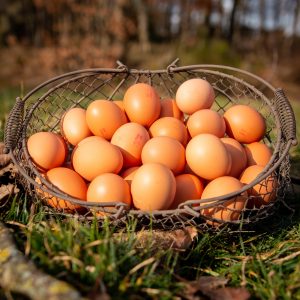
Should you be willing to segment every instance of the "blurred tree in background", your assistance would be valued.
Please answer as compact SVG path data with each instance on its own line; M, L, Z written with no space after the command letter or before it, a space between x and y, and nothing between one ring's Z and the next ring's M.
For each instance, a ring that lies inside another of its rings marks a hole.
M0 57L2 64L0 71L0 87L18 85L22 80L26 86L32 86L52 76L71 70L90 67L113 67L117 58L131 67L140 68L163 68L175 58L180 56L182 64L211 63L233 65L255 72L278 85L289 85L288 89L295 95L299 92L300 74L300 60L298 56L300 45L300 0L176 0L172 1L164 0L54 0L50 1L36 0L0 1Z

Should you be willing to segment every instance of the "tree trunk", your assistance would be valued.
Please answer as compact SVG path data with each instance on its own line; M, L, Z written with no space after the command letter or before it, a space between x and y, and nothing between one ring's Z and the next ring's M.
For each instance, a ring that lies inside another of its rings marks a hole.
M138 37L142 52L149 52L150 50L149 32L148 27L149 22L147 8L144 0L134 0L134 4L136 9L137 20L138 24Z
M232 44L234 36L235 30L235 24L236 14L239 4L240 0L234 0L233 5L233 7L230 16L230 20L228 34L227 41L228 39L229 44Z

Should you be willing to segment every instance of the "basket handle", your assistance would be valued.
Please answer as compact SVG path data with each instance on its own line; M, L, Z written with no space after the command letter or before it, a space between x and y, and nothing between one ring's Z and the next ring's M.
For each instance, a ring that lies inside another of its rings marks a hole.
M24 103L25 103L20 97L16 97L16 102L14 106L9 114L8 119L5 126L4 137L4 142L5 146L4 149L4 153L8 154L10 150L13 150L16 146L17 143L20 136L24 112Z
M293 146L297 145L296 128L296 123L295 116L292 109L291 105L283 90L283 89L280 88L275 90L275 106L276 110L279 114L280 123L281 123L284 136L287 140L291 140Z

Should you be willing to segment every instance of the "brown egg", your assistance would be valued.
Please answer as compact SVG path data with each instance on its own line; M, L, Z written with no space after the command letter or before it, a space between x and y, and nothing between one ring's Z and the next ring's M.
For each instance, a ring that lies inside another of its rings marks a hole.
M121 153L119 149L115 146L105 140L99 139L91 139L91 137L87 137L88 141L82 140L73 151L72 160L73 166L75 171L82 176L85 180L91 181L98 176L104 173L118 173L121 169L123 165L123 158Z
M126 123L126 118L123 111L114 103L112 101L104 100L94 100L88 107L86 113L86 120L89 128L94 135L102 137L106 139L106 140L110 140L116 130L122 125Z
M258 208L270 202L275 200L276 195L277 181L275 175L272 174L263 180L248 191L248 195L251 197L248 201L247 206L249 208L253 208L254 206ZM254 165L245 169L241 176L240 181L244 184L249 184L259 176L263 172L264 168L263 166Z
M227 175L238 178L247 165L247 157L243 146L237 141L231 138L222 138L221 140L224 144L228 152L230 153L232 161L230 170Z
M194 173L201 177L205 179L212 180L218 177L226 175L231 166L231 158L225 146L219 138L213 135L209 134L201 134L194 137L188 144L186 148L186 159L189 166Z
M108 141L106 140L102 137L96 136L90 136L79 142L77 146L83 145L84 143L94 141ZM76 148L77 147L73 148L76 149Z
M197 111L190 116L187 122L187 127L191 136L192 137L193 137L199 134L206 133L212 134L220 138L224 136L226 128L224 119L221 115L214 111L209 109L204 109Z
M164 136L165 136L176 139L177 140L184 146L186 145L188 136L186 127L185 127L184 123L177 119L172 117L164 117L155 121L151 126L149 130L151 137Z
M266 129L266 124L264 119L260 113L253 108L249 106L243 105L235 105L227 110L224 115L226 126L226 132L228 136L233 138L242 143L250 143L255 142L261 140L265 133Z
M185 150L181 143L176 140L169 137L154 137L147 142L144 147L142 151L142 160L143 164L150 163L159 163L166 166L176 174L180 173L184 169L185 165Z
M171 209L175 209L179 206L178 205L188 200L200 199L204 188L204 182L200 180L197 176L189 174L182 174L177 176L176 175L175 181L176 179L176 192L174 200L170 208Z
M96 177L90 184L88 188L87 195L87 202L97 202L101 203L114 202L121 202L131 206L131 201L130 188L127 182L123 178L118 175L110 173L105 173Z
M149 128L153 122L159 117L161 108L160 100L159 96L156 91L153 87L147 84L143 83L138 83L131 86L126 92L124 96L124 103L125 111L130 121L140 124Z
M116 131L111 140L111 144L118 146L123 156L124 161L123 163L124 167L139 166L141 163L141 156L142 150L145 144L150 138L148 133L146 129L142 125L135 123L131 122L123 125Z
M131 167L127 169L123 172L122 171L121 177L124 178L124 179L129 185L130 186L136 172L139 168L140 167Z
M207 109L211 107L214 101L215 96L214 91L212 87L208 81L198 78L193 78L195 79L190 79L182 83L179 87L176 93L176 103L178 107L182 112L190 115L201 109Z
M176 190L176 183L175 178L172 172L166 167L160 164L153 163L149 163L141 166L136 172L134 177L132 181L131 188L132 197L134 206L138 209L146 211L161 210L168 209L173 202Z
M59 168L54 168L50 170L46 173L46 179L63 192L73 197L84 201L86 200L87 186L83 179L74 171L68 168L58 167ZM50 206L59 210L69 210L73 211L81 208L81 206L76 204L72 204L72 203L43 192L45 197L48 198L47 202Z
M270 148L266 145L262 143L256 142L253 143L245 145L245 150L247 157L248 166L257 165L266 166L270 160L272 156L272 152Z
M183 120L184 116L182 112L179 109L174 99L163 99L161 102L161 110L159 118L168 117L172 117L181 120Z
M200 207L201 206L210 204L215 203L216 207L203 209L202 214L208 216L225 221L234 221L239 219L241 212L244 208L246 199L245 194L231 198L222 204L217 205L216 202L207 202L201 203ZM217 178L207 184L207 186L205 187L201 197L203 199L207 199L225 195L242 189L243 185L239 180L233 177L227 176L224 176ZM207 222L215 226L219 225L212 222Z
M66 112L62 118L61 123L61 132L68 142L74 146L75 146L82 140L87 137L92 135L92 134L88 127L86 120L86 110L82 108L72 108Z
M66 158L67 154L67 147L62 137L54 133L50 132L38 132L29 137L27 144L28 151L34 163L40 168L44 170L48 170L57 167L61 166L64 162Z

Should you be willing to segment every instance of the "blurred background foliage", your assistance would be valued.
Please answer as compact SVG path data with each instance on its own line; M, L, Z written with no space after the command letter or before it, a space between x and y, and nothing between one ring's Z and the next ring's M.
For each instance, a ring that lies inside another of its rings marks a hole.
M300 58L298 54L300 49L300 0L113 0L54 0L50 1L36 0L0 0L0 99L1 115L12 107L14 96L22 94L35 85L51 77L71 70L94 67L114 67L117 58L132 68L164 68L178 56L181 60L180 65L204 63L222 64L240 67L260 75L277 87L282 86L292 100L297 100L300 89Z

